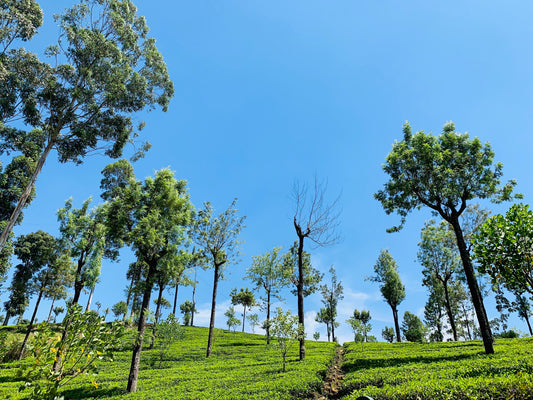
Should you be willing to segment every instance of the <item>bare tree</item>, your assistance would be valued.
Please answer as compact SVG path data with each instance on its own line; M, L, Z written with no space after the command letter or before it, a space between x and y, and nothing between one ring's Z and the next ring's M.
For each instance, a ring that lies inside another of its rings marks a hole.
M295 205L295 209L293 222L298 238L298 277L297 288L298 310L298 321L304 327L304 307L303 303L304 295L303 290L305 275L304 277L303 259L304 239L307 238L315 244L315 247L323 247L335 244L340 240L338 229L340 223L339 196L329 204L325 199L325 195L327 190L327 182L318 182L317 177L315 176L312 194L308 192L308 188L306 184L295 183L292 190L292 195ZM299 358L302 361L305 357L305 339L303 336L299 338L300 345Z

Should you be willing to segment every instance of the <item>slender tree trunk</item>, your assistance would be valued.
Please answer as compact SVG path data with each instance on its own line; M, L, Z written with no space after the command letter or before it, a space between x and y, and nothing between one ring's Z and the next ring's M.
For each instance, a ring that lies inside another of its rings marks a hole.
M46 159L55 143L55 139L50 139L39 159L33 172L30 180L26 186L14 210L11 215L5 228L0 236L0 251L2 251L10 233L19 217L22 210L25 206L30 196L38 176L41 171Z
M330 340L331 330L328 322L326 322L327 334L328 338L328 342L330 342Z
M525 315L524 313L524 318L527 324L529 331L530 335L533 336L533 333L529 318L527 311L527 309Z
M454 341L458 341L457 328L456 329L455 319L452 311L447 281L443 281L444 290L445 294L445 305L453 335Z
M399 325L398 312L396 307L391 307L393 312L393 316L395 325L396 334L397 338L397 342L401 342L401 334Z
M54 296L52 300L52 302L49 313L47 320L47 323L51 322L50 321L53 310L54 305L56 298L56 296Z
M468 340L472 340L472 336L470 328L469 320L467 311L464 305L465 304L461 304L461 308L462 307L465 320L465 325L467 329Z
M95 288L95 286L94 285L91 289L88 300L86 307L86 312L89 311L91 305L94 292Z
M299 235L298 260L298 274L297 293L298 315L298 320L302 327L304 327L304 321L305 317L304 312L304 307L303 284L304 280L303 261L303 254L304 236ZM299 339L299 359L300 361L305 359L305 338L303 334Z
M195 299L196 283L196 279L197 267L195 267L195 273L193 289L192 294L192 303L191 320L191 327L194 326L194 322L195 306Z
M166 285L160 284L159 287L158 297L156 307L155 318L154 322L152 326L152 335L151 342L149 348L150 350L154 348L156 332L156 327L159 321L160 312L161 308L161 302L163 291Z
M77 267L75 277L74 290L74 294L73 298L72 303L75 304L79 303L79 298L85 282L82 279L81 274L83 267L85 263L85 252L83 252L80 256L77 263Z
M126 309L127 311L129 308L130 302L132 297L134 281L135 281L135 277L133 276L132 276L129 287L127 292ZM126 318L128 312L126 311L123 316L123 322L125 322ZM131 316L133 313L133 308L132 311Z
M176 284L174 298L173 311L171 312L175 315L176 315L176 311L178 295L178 290L179 286L180 285Z
M8 322L11 316L9 312L6 312L6 314L3 324L3 326L7 326L8 324Z
M206 353L206 359L211 355L213 338L215 318L215 313L216 301L217 289L219 277L219 269L223 263L216 263L215 261L214 268L214 282L213 287L212 300L210 320L209 328L208 341Z
M457 243L462 261L465 274L478 320L486 354L494 354L493 339L488 318L486 312L477 280L475 276L474 270L458 219L458 218L453 218L449 221L452 225L456 235Z
M267 307L266 326L266 331L267 345L270 344L270 313L271 291L269 290L267 290Z
M39 293L33 313L30 322L25 336L22 343L20 351L18 356L18 360L20 360L23 358L24 352L27 342L28 339L33 327L33 322L34 324L36 314L43 294L43 290L41 289Z
M246 307L247 306L243 305L243 318L242 331L244 334L245 323L246 311Z
M137 330L138 330L137 336L133 347L132 358L128 380L127 391L131 393L136 391L139 369L140 360L145 330L146 320L146 313L149 307L151 294L153 287L153 282L157 269L157 262L150 263L148 274L146 278L146 285L143 297L142 306L140 312Z

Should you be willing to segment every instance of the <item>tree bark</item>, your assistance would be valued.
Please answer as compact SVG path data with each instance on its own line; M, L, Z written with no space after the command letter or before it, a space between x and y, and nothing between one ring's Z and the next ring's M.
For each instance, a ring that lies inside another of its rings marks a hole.
M465 307L463 303L461 306L462 307L465 320L465 324L467 329L468 339L471 340L472 340L472 336L471 332L470 327L467 310L466 311Z
M196 282L196 266L195 268L195 275L193 288L192 295L192 303L193 305L191 313L191 327L194 326L194 322L195 306L195 300Z
M267 345L270 344L270 302L271 294L270 290L267 290L267 306L266 327L266 331Z
M94 285L91 289L88 300L86 307L86 312L89 311L91 305L94 292L95 288Z
M298 261L298 276L297 293L298 315L298 320L302 327L304 327L304 307L303 284L304 280L303 261L303 254L304 236L299 234ZM303 334L299 339L299 359L300 361L305 359L305 338Z
M47 323L51 322L50 321L53 310L54 304L56 299L55 295L52 300L52 302L49 313L47 320Z
M32 330L36 315L40 302L42 298L43 292L42 288L40 289L36 303L30 322L25 336L22 343L20 351L18 356L18 360L20 360L23 358L24 352L27 342L27 341Z
M223 263L216 263L215 261L214 268L214 282L213 287L212 300L210 320L209 328L208 341L206 352L206 359L211 355L213 338L215 318L215 313L216 301L217 289L219 277L219 269Z
M533 336L533 333L529 318L529 317L527 313L527 310L524 316L524 318L527 324L529 331L530 335Z
M243 318L242 331L244 334L245 322L246 311L246 307L244 304L243 306Z
M22 210L25 206L35 184L37 178L52 148L55 143L55 139L51 138L49 141L42 154L37 162L35 170L33 172L30 180L26 186L14 210L11 215L5 228L0 236L0 252L3 249L10 233L19 217Z
M74 304L78 304L80 295L85 283L82 279L81 274L83 267L85 263L85 252L82 252L82 253L79 258L77 263L77 267L75 277L74 290L74 294L72 302Z
M458 341L457 328L456 329L455 319L451 308L451 304L450 300L448 287L447 280L446 281L442 281L444 287L445 297L445 305L453 335L454 341Z
M136 391L139 369L140 359L145 331L146 319L146 312L149 307L151 294L153 287L153 281L157 268L157 262L155 262L150 264L148 274L146 278L146 285L143 297L142 306L140 312L137 330L138 332L136 340L133 347L132 358L128 380L127 391L131 393Z
M178 295L178 290L179 286L180 285L176 284L174 298L173 311L171 312L175 315L174 316L176 315L176 311Z
M11 316L9 312L6 312L6 314L3 324L3 326L7 326L8 324L8 322Z
M391 307L393 312L393 316L395 325L396 334L397 338L397 342L401 342L401 334L399 324L398 316L398 312L396 307Z
M159 287L158 297L156 307L155 316L155 320L152 326L152 335L151 342L149 348L150 350L154 348L156 332L156 327L159 321L159 318L161 306L161 301L163 292L165 285L160 284Z
M449 219L455 233L460 254L462 261L465 274L478 320L486 354L494 354L493 339L488 319L481 294L477 280L475 276L474 269L471 261L469 252L467 248L459 222L458 217Z

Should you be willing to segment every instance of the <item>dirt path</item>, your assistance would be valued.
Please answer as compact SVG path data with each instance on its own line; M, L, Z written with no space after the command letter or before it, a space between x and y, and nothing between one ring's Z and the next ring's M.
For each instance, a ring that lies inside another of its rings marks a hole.
M342 382L344 378L344 375L342 371L343 355L344 353L343 346L338 346L334 358L334 362L328 369L328 371L324 381L324 386L321 394L317 393L313 396L313 400L334 400L338 398L337 397L342 386Z

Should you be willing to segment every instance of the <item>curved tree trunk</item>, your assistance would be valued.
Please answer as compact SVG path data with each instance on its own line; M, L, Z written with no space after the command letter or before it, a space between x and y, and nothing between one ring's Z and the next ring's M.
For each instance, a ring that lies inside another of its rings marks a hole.
M456 237L458 246L471 296L476 313L483 341L486 354L494 354L493 340L492 333L477 280L475 276L474 270L458 219L458 218L453 218L449 221L453 227Z
M88 300L86 307L86 312L89 311L91 305L94 292L95 288L95 286L94 285L91 289Z

